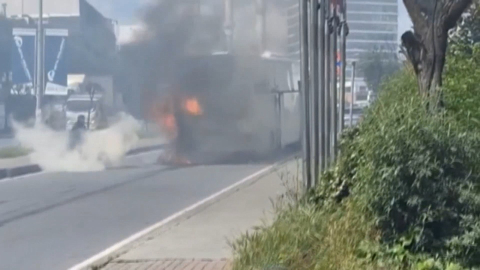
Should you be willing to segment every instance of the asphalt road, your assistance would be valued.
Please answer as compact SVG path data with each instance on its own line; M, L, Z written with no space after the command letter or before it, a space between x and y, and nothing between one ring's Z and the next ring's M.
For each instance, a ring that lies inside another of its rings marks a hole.
M47 270L66 269L88 258L133 234L211 195L249 175L265 167L265 164L249 165L218 165L183 168L171 168L154 164L159 152L128 157L122 166L105 171L88 173L44 173L0 182L0 270Z

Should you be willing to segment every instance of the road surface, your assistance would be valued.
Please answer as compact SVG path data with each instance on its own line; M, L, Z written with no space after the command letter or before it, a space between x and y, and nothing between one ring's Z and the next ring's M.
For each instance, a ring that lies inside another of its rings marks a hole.
M133 234L205 198L263 168L267 164L247 165L224 165L202 166L177 169L153 164L158 155L158 151L128 158L121 166L102 172L80 173L43 173L22 178L7 180L0 183L0 269L31 270L64 270L88 258Z

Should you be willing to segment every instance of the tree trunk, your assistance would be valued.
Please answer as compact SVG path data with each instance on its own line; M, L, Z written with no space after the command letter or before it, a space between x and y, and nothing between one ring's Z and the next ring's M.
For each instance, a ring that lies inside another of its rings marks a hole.
M448 31L454 27L461 15L471 3L472 0L403 0L408 11L414 25L414 32L408 31L402 35L402 45L408 59L414 68L416 74L420 94L428 101L429 109L435 109L442 105L442 77L448 41Z

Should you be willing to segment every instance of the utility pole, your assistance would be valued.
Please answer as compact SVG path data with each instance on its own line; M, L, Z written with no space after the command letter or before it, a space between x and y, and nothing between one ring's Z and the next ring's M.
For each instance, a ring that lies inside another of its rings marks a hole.
M337 65L338 57L337 59L338 51L338 37L337 39L339 22L338 19L336 1L333 1L333 5L332 22L332 54L333 58L331 64L332 73L331 96L332 117L331 121L332 141L332 161L335 161L336 159L338 147L338 119L339 115L338 110L338 82Z
M318 73L320 85L319 92L320 92L319 99L314 101L322 107L317 115L318 120L317 121L320 126L320 143L319 147L320 157L320 170L323 174L327 166L327 154L326 141L328 138L326 135L326 120L325 116L326 112L324 104L326 104L325 95L328 88L325 87L325 70L326 64L325 37L326 33L325 29L326 25L326 18L325 14L326 0L320 0L319 15L319 47L320 57L319 71Z
M340 32L341 40L341 46L340 51L341 63L340 86L340 108L339 110L340 114L339 119L340 117L340 124L339 128L341 134L345 127L345 98L346 76L346 41L348 33L347 15L346 0L344 0L342 4L342 19Z
M355 98L355 79L356 73L355 75L356 69L356 63L354 60L352 63L352 68L351 87L351 93L350 112L350 127L353 127L353 109Z
M309 40L308 35L308 0L299 0L300 22L300 34L301 74L301 93L303 96L303 107L302 114L304 127L303 128L303 178L304 186L306 190L310 189L312 186L311 153L311 127L310 120L311 116L310 109L310 94L308 82L309 82L309 48L308 44Z
M41 106L41 102L43 93L44 83L44 56L43 58L44 50L44 38L43 15L43 0L39 0L38 7L39 8L37 30L37 49L36 56L37 60L36 85L36 108L35 112L36 122L42 121Z
M318 99L319 101L319 58L318 47L319 43L318 34L319 27L318 26L318 0L310 0L310 26L309 45L310 67L310 99L313 106L313 113L312 117L313 125L313 154L314 160L313 181L317 182L320 175L320 138L319 107Z

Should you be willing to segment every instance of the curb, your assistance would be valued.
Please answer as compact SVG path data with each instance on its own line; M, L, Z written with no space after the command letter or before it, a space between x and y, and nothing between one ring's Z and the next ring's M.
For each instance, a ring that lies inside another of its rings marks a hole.
M21 166L8 168L0 169L0 181L5 179L28 175L38 173L43 171L39 165L35 164L31 164L29 165ZM160 150L164 148L165 144L158 144L160 145L155 145L143 147L136 148L131 150L127 152L126 156L130 156L151 151Z
M103 268L120 256L132 249L137 247L147 241L151 238L175 226L208 208L213 205L239 191L254 184L266 176L275 171L293 159L293 155L272 165L268 166L261 170L228 187L223 190L212 195L186 208L178 213L173 215L146 229L129 237L100 253L68 269L69 270L94 270Z

